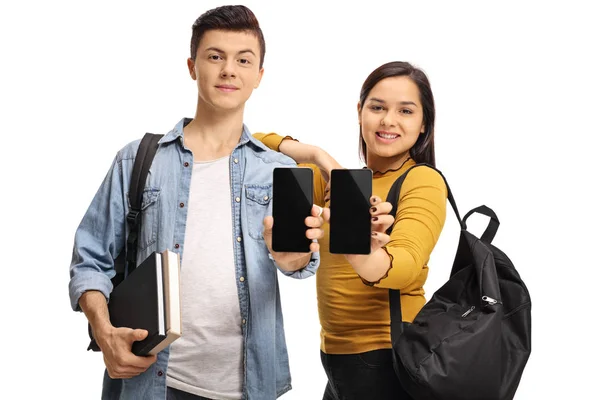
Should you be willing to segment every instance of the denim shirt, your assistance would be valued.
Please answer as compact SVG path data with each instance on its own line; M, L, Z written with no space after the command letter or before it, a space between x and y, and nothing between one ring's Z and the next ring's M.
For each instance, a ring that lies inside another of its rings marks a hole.
M302 269L291 273L279 269L268 251L262 235L264 217L272 212L272 172L275 167L295 167L294 161L285 155L270 150L252 136L244 124L240 141L230 156L231 207L234 223L231 242L234 247L235 271L242 320L243 350L243 399L254 400L274 399L291 389L291 381L276 270L294 278L304 278L314 275L319 262L319 255L313 252L310 263ZM135 156L140 140L135 140L119 151L76 232L70 274L69 291L72 309L81 312L78 302L81 295L88 290L100 290L108 300L112 288L111 279L115 274L114 260L123 248L126 240L128 201L127 195ZM193 162L193 153L183 145L183 128L191 120L183 119L159 141L159 147L150 170L143 194L142 211L142 227L138 241L138 264L153 252L169 249L180 254L181 260L185 255L184 235L186 226L187 208ZM105 371L102 399L166 399L166 376L169 354L168 348L158 354L156 362L142 374L130 379L111 379Z

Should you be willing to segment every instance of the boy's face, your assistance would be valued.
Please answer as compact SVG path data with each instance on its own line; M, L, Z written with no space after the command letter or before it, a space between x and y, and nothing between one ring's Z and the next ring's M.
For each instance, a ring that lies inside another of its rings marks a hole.
M263 73L263 69L259 68L260 60L260 47L258 39L252 33L220 30L210 30L205 32L200 41L195 60L188 59L188 66L191 77L197 81L199 98L210 107L222 110L232 110L243 107L254 89L259 86Z

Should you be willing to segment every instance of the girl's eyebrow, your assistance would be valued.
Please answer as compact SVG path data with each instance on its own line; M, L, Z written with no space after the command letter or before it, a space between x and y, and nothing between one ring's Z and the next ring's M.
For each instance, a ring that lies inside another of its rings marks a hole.
M411 101L401 101L397 103L401 105L410 105L417 106L417 104ZM381 103L385 103L385 101L378 98L372 97L374 98L369 98L370 101L373 101Z

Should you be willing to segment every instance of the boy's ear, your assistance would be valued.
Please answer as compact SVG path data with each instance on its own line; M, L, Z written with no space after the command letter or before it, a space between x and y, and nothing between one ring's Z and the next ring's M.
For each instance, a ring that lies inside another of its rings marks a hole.
M197 79L195 69L195 62L193 59L189 58L187 60L187 64L189 72L190 75L193 80L195 80Z

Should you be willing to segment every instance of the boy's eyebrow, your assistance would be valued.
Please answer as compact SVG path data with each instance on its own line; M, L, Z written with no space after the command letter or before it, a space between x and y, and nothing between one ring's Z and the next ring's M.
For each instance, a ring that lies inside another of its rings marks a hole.
M210 47L204 50L207 51L214 51L224 55L225 51L216 47ZM250 49L244 49L237 52L238 55L245 53L250 53L255 56L257 55Z
M255 56L257 55L252 51L254 50L248 49L244 49L246 50L242 50L238 52L238 55L244 53L250 53Z

